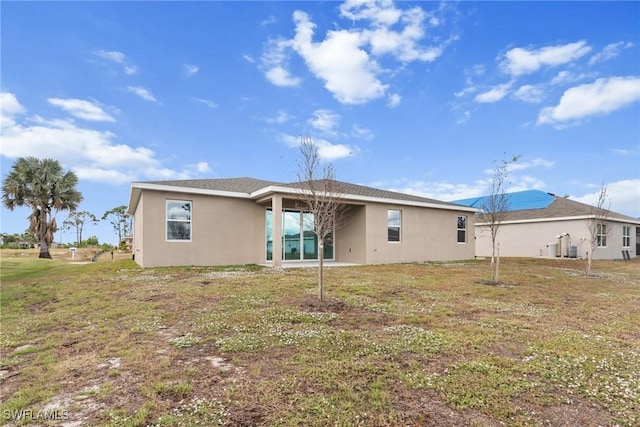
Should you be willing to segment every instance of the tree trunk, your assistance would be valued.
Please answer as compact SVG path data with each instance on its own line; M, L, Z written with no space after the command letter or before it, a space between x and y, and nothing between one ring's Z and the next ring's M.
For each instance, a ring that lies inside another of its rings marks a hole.
M495 260L496 250L496 246L495 239L492 243L492 247L491 264L491 273L492 281L495 282L496 280L496 265Z
M496 258L495 273L493 281L496 283L499 281L499 275L500 255L500 245L498 242L497 247L496 254Z
M592 266L592 257L593 249L592 251L587 253L587 266L585 274L588 276L590 274Z
M39 233L40 250L39 254L39 258L43 258L50 259L52 258L49 251L49 248L46 237L47 227L47 214L44 208L41 212L39 220L41 221L38 225Z
M319 255L318 260L319 258L318 281L318 291L319 299L322 303L323 299L323 264L324 250L323 239L319 239L318 247Z

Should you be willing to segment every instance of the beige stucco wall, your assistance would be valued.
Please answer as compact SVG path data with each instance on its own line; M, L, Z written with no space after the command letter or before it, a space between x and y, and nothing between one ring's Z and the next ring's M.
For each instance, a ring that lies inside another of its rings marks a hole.
M265 208L251 200L246 199L150 191L144 191L135 214L135 226L143 229L135 231L135 241L140 242L144 241L144 248L135 242L136 260L142 267L196 265L203 266L263 263L265 258ZM170 200L192 201L192 240L183 242L166 241L166 201Z
M144 267L196 265L200 266L266 263L265 210L267 206L248 199L146 190L142 192L134 216L134 247L135 261ZM474 257L473 228L474 215L468 212L377 203L350 206L347 224L336 232L335 261L367 264L469 259ZM166 241L166 200L192 201L192 240L182 242ZM402 211L402 237L399 243L387 243L387 209L397 209ZM457 244L457 215L467 215L467 244ZM295 207L290 200L284 200L283 207ZM274 241L274 251L278 247Z
M549 256L549 250L547 245L557 243L557 236L566 233L570 234L570 245L577 245L577 255L582 258L586 257L586 253L590 248L590 237L586 220L569 220L529 223L507 224L500 224L497 241L500 243L500 256L527 257ZM636 244L635 225L609 222L607 223L611 230L607 238L607 248L597 248L593 255L594 259L622 259L622 249L628 250L632 257L636 256ZM484 226L476 226L476 256L491 257L491 242L489 230ZM622 229L623 225L631 226L631 245L627 248L622 248Z
M353 205L348 208L345 225L338 229L336 233L335 249L336 261L363 264L366 262L366 210L365 206L359 205Z
M140 265L144 265L144 242L143 238L144 232L143 233L144 227L143 219L144 217L144 200L141 196L136 211L133 217L133 236L132 253L135 261Z
M366 264L436 261L470 259L474 258L474 245L473 241L474 217L472 213L449 210L425 208L397 205L376 204L368 204L366 213L367 231L366 242ZM396 209L402 211L401 230L401 242L387 242L387 213L388 209ZM467 242L463 244L457 243L457 215L467 215Z

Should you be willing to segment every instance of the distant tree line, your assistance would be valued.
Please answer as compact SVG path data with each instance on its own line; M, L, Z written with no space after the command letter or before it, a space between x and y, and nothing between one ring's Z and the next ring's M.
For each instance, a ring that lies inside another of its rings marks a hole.
M76 188L79 178L71 171L64 171L59 162L50 158L42 159L34 157L21 157L15 161L9 174L2 181L2 204L11 211L18 207L26 207L32 210L27 219L29 226L23 234L2 234L2 245L12 247L26 244L34 247L38 245L40 249L39 258L51 258L49 248L54 242L54 234L59 230L55 215L59 211L69 211L68 217L62 222L62 230L73 230L76 235L76 247L99 245L98 237L92 236L86 239L82 237L86 226L96 225L102 220L108 220L113 227L120 247L126 246L123 238L132 232L131 218L126 215L126 206L122 205L105 212L100 220L91 212L77 210L84 197Z

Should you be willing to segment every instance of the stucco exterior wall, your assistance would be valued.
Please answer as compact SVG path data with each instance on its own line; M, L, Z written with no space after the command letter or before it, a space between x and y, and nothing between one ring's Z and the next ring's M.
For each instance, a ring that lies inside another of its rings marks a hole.
M473 240L474 216L468 212L397 205L379 204L368 204L366 212L367 233L366 238L366 264L436 261L470 259L474 258L474 244ZM396 209L401 211L401 235L400 242L388 242L388 226L387 213L389 209ZM457 243L457 218L460 214L467 217L467 243Z
M335 248L336 252L336 261L363 264L366 262L366 207L354 205L349 207L347 214L345 225L336 232Z
M143 238L144 222L144 195L140 199L137 208L133 217L133 237L132 252L134 260L140 265L143 266L144 264L144 242Z
M143 267L196 265L201 266L262 263L265 258L265 208L251 200L246 199L153 191L147 191L143 193L135 215L135 225L143 230L135 230L136 260ZM166 240L166 200L183 200L192 202L192 241L179 242ZM144 248L136 242L144 242ZM138 220L141 214L142 221ZM144 228L140 227L144 222Z
M136 262L143 267L176 266L200 266L246 264L261 264L266 262L265 205L250 199L186 193L149 190L141 193L134 215L134 238L133 249ZM347 223L337 231L335 243L335 261L366 264L393 263L470 259L474 257L475 246L473 241L474 215L469 212L371 202L364 204L350 206ZM167 241L166 236L166 200L191 201L191 241ZM387 209L396 209L402 211L401 242L387 242ZM467 243L457 243L457 215L467 216ZM290 200L284 200L284 208L297 206ZM273 250L278 250L278 246L274 240Z
M586 220L580 219L578 220L570 220L508 224L500 225L497 241L500 245L500 256L529 257L550 256L548 244L558 244L557 237L567 232L570 236L570 245L577 245L577 257L586 258L586 252L590 250L590 236ZM636 257L636 242L635 225L612 222L607 222L611 230L607 237L607 246L595 249L593 259L622 259L622 250L628 250L631 257ZM491 244L490 233L487 227L478 225L476 229L476 256L491 257ZM631 227L631 246L623 248L622 242L623 225Z

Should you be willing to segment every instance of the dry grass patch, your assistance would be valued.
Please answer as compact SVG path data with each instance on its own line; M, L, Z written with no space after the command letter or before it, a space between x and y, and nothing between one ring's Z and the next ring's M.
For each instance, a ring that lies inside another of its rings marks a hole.
M330 268L326 272L325 303L315 299L315 269L270 270L254 266L218 268L162 268L142 270L128 259L74 266L65 259L44 260L8 256L3 251L0 348L3 421L8 424L39 423L33 414L63 414L67 419L47 419L52 426L66 422L111 426L262 425L266 426L385 425L576 425L631 426L640 423L640 329L640 262L594 262L595 275L585 278L580 260L503 259L501 279L510 286L479 285L491 271L486 261Z

